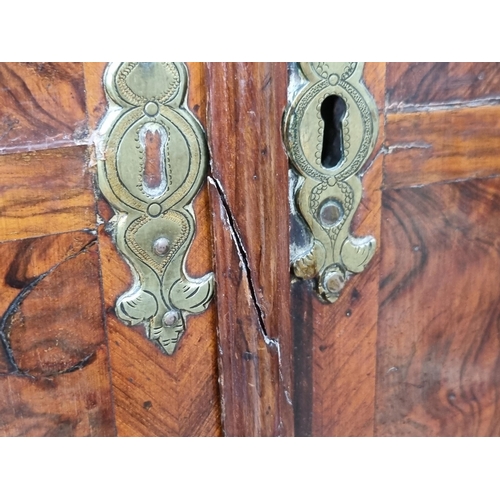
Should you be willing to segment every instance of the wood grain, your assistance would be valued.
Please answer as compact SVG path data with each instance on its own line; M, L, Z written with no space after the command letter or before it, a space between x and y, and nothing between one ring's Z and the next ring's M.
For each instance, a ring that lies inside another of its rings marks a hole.
M292 290L292 314L294 329L294 366L295 388L294 406L296 434L300 436L373 436L376 364L376 346L377 328L379 255L380 251L380 188L382 177L382 144L384 140L384 119L385 63L366 63L363 76L365 83L375 99L379 110L379 135L374 151L364 167L366 172L363 178L363 198L353 221L352 232L356 235L373 235L377 241L378 249L372 261L364 272L351 278L335 305L321 303L317 298L309 282L297 281Z
M220 407L217 379L216 310L213 303L204 314L189 317L185 333L174 355L169 357L146 338L142 327L127 327L117 319L114 309L117 298L132 286L132 277L130 269L118 253L104 223L99 228L99 241L107 322L109 335L113 385L116 405L116 419L118 434L122 436L216 436L221 434ZM197 229L193 244L188 254L187 271L191 276L198 277L212 270L211 257L210 213L206 186L195 199L194 208L197 224ZM191 79L189 91L189 105L203 121L206 107L206 92L204 80L204 69L201 63L192 63L189 67ZM108 204L100 198L99 211L104 221L108 221L113 214Z
M74 232L63 234L0 244L0 274L3 279L0 288L0 435L102 436L115 434L108 359L99 282L99 266L95 235L88 232Z
M391 188L427 184L428 183L496 175L500 175L500 107L494 106L487 107L387 115L386 134L386 145L389 153L385 156L384 175L384 188Z
M500 179L485 179L388 191L383 193L381 274L378 351L377 406L377 434L395 436L488 436L500 434L500 254Z
M83 68L82 63L0 63L0 154L55 148L86 142L88 135Z
M427 108L435 106L465 103L469 104L475 101L500 101L500 65L494 62L484 63L479 62L471 63L443 62L433 63L413 62L411 63L387 63L387 99L388 111L394 112L416 108Z
M88 167L87 146L72 147L0 156L0 241L4 241L89 228L95 228L95 202L90 173Z
M291 378L292 338L290 325L288 223L288 163L281 143L280 128L282 114L286 103L287 69L283 63L216 63L209 65L209 137L212 154L212 173L215 180L211 185L211 201L214 218L214 243L217 290L220 380L225 434L231 436L268 436L293 434L293 414L291 405L292 383Z
M90 134L96 131L100 121L104 115L108 105L104 89L103 78L105 69L108 63L102 62L85 62L83 66L85 85L86 106L88 118L88 123Z
M189 63L189 106L209 131L214 183L204 187L194 202L198 230L187 260L187 273L199 277L215 267L217 284L215 301L204 314L191 317L176 354L170 358L145 339L143 329L124 326L113 313L116 299L132 285L132 274L112 243L107 223L114 213L101 197L98 211L103 220L96 237L94 148L86 146L108 107L101 82L106 63L1 63L0 68L0 242L0 288L0 435L121 436L309 435L328 436L500 436L500 293L499 280L500 140L500 66L493 63L366 63L364 78L379 107L381 130L375 151L364 170L364 197L351 229L355 235L375 235L379 247L368 269L350 280L334 306L319 303L309 283L297 280L291 290L288 257L288 164L280 141L281 115L286 103L286 65L265 63L211 64ZM109 332L110 360L105 335L105 323Z

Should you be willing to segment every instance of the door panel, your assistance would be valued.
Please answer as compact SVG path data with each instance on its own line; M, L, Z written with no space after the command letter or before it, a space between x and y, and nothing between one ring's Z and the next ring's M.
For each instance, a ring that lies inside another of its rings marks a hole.
M0 435L221 435L216 363L215 306L188 321L188 332L174 357L166 357L146 339L140 328L127 327L117 320L114 309L117 296L130 286L132 277L128 267L118 254L107 230L107 223L114 214L95 188L96 164L93 137L107 106L101 81L106 63L25 64L0 64L2 91L0 99L1 146L0 167L0 239L2 288L1 297L0 400ZM196 235L187 264L189 273L200 275L210 270L212 253L207 188L205 187L193 204L198 222ZM205 66L199 62L190 65L189 106L204 123L206 107Z

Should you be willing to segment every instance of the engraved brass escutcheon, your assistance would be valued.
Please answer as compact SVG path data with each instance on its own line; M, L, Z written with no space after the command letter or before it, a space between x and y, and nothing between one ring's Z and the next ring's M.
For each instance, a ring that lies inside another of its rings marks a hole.
M308 242L304 244L292 242L291 249L293 273L300 279L315 279L318 295L325 301L336 302L350 274L363 271L374 255L376 244L374 237L355 238L350 233L350 226L355 212L362 198L362 186L358 173L372 152L378 135L378 114L374 100L362 82L363 63L303 62L292 68L291 98L284 117L283 136L288 155L295 170L291 175L291 198L292 214L299 225L305 223Z
M99 187L115 211L113 232L117 247L131 267L135 277L135 285L117 300L116 313L121 320L130 325L144 324L148 338L157 343L168 354L172 355L184 330L188 314L200 313L206 309L213 295L214 283L213 272L199 279L188 278L185 269L185 259L195 233L195 222L192 203L205 178L207 167L207 145L202 127L186 106L188 80L187 67L182 63L129 63L109 63L104 76L104 84L110 107L100 126L97 142Z

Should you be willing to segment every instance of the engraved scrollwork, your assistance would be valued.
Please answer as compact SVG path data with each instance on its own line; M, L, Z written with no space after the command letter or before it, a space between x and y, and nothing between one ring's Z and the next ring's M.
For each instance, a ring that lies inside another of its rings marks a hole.
M191 204L205 177L207 166L207 148L203 129L192 113L185 107L188 80L187 69L183 63L112 63L105 69L104 84L109 103L109 109L100 126L97 140L99 187L115 211L114 237L119 250L134 271L135 285L117 300L116 313L121 320L130 325L144 324L148 338L155 342L169 355L173 354L185 329L187 315L205 311L212 297L214 286L213 272L199 279L190 278L185 272L185 258L195 233L195 220Z
M373 150L378 134L378 115L374 100L362 82L363 63L335 63L331 62L311 63L299 63L300 71L306 81L290 102L284 115L283 137L289 158L299 177L291 196L312 237L310 245L294 256L292 263L293 272L298 278L307 279L315 278L319 296L325 301L336 302L345 283L352 273L359 273L367 266L375 251L376 243L374 237L355 238L349 232L351 223L362 196L362 184L357 175ZM322 156L325 125L322 110L326 100L333 98L343 100L342 116L338 119L341 125L340 144L340 153L334 165L324 164Z

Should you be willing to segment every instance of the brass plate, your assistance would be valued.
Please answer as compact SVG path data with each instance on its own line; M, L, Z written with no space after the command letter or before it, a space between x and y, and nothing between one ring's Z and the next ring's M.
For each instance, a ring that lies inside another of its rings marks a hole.
M105 71L104 84L109 103L109 109L100 126L97 138L99 186L116 213L114 231L117 248L129 264L135 275L135 285L117 300L116 313L121 320L130 325L144 324L148 338L155 342L168 354L172 355L185 329L187 315L204 311L212 298L214 285L213 272L199 279L188 278L185 269L185 260L195 232L195 223L192 201L204 181L207 169L207 145L202 127L186 106L188 80L187 67L182 63L129 63L110 63Z
M306 243L292 242L292 268L296 277L304 279L315 279L317 292L322 300L336 302L350 274L363 271L373 256L376 245L374 237L355 238L350 233L350 226L355 212L362 198L362 186L358 174L374 148L378 133L378 114L374 100L362 82L363 63L303 62L293 69L290 88L291 98L284 117L283 136L287 152L295 171L292 175L291 203L296 220L303 220L307 228Z

